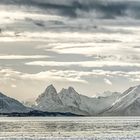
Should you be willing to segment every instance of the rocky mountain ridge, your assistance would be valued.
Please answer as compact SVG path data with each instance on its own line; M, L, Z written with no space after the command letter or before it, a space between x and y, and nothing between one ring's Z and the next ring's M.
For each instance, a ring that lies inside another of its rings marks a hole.
M46 89L36 100L36 102L32 108L27 107L18 101L12 98L8 97L1 93L0 94L0 112L1 114L14 113L16 112L17 114L21 113L23 114L28 112L28 114L32 115L31 111L32 112L37 112L37 114L50 114L51 115L55 113L58 114L73 114L85 116L140 116L140 85L129 88L129 89L122 93L115 92L105 97L96 97L98 98L93 97L89 97L82 95L81 95L72 87L70 87L66 89L63 88L60 92L57 92L54 86L50 84Z

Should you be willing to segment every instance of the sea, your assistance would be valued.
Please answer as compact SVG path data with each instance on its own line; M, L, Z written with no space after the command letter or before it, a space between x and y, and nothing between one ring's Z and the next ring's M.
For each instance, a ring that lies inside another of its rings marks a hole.
M0 117L0 140L140 140L140 117Z

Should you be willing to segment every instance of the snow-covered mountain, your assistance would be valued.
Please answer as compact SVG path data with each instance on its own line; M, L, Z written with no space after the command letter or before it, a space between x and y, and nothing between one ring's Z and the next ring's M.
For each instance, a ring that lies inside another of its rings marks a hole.
M91 98L80 94L76 92L74 88L70 87L68 89L64 89L64 87L58 94L57 92L53 85L49 85L46 89L37 99L35 104L34 109L46 112L51 112L70 113L80 115L85 115L98 116L102 115L103 116L140 116L140 85L133 87L130 88L121 94L116 92L112 93L112 95L109 91L108 96L102 97L102 96L95 98ZM0 93L0 113L6 113L19 112L17 113L27 112L31 111L31 109L24 106L23 104L16 100L6 96L4 94Z
M113 116L111 115L118 116L140 116L140 85L133 87L130 88L120 95L118 99L113 103L111 108L110 108L102 114L105 115L109 115Z
M19 112L23 113L21 112L28 112L30 109L26 107L23 105L21 105L23 104L18 101L12 98L8 97L1 93L0 94L0 113L8 113Z
M49 85L51 86L48 86L44 92L45 93L43 93L38 97L36 101L37 107L36 109L38 109L42 111L55 112L59 110L63 110L63 104L58 95L56 89L52 86L54 85Z
M43 93L37 98L36 103L35 109L43 111L52 112L70 112L72 113L85 115L85 113L83 114L83 112L78 110L78 109L72 106L65 106L62 101L53 85L49 85L51 86L48 86L44 92L45 93Z
M36 101L36 109L42 110L42 111L61 112L69 112L81 115L96 115L107 108L111 106L115 101L119 95L118 93L112 93L112 95L105 97L92 98L82 95L78 94L74 89L75 88L69 87L68 89L64 89L64 87L58 94L57 92L53 85L49 85L51 86L48 86L44 93L40 95Z

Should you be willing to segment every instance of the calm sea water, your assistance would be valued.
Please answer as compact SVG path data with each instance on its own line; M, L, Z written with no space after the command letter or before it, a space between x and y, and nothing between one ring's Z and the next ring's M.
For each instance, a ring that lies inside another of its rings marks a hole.
M6 139L7 140L20 140L18 139L27 140L72 140L70 139L77 140L106 140L104 139L111 140L140 140L140 117L42 117L20 118L16 118L18 117L12 118L0 117L0 139L2 140Z

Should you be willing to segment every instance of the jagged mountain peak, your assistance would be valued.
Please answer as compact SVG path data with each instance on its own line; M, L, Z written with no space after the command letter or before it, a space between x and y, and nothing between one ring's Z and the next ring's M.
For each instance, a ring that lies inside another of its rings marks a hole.
M49 85L45 90L39 97L40 98L49 97L53 96L57 96L57 92L54 86L53 85Z
M73 95L79 95L77 91L72 87L68 87L68 89L63 88L59 93L60 94Z
M47 88L55 88L53 84L49 84L51 85L47 86Z
M52 84L50 85L46 88L45 92L50 93L57 93L57 92L54 86Z
M63 105L71 107L79 107L79 104L81 104L81 95L78 94L73 87L68 87L68 89L64 89L64 88L59 92L59 96L63 104Z
M80 95L78 93L73 87L69 87L68 89L69 93L72 93Z
M73 87L70 86L69 88L68 86L68 90L72 92L75 91Z
M53 85L49 85L43 93L38 97L36 101L37 107L37 109L44 111L48 111L52 112L51 111L53 112L57 109L55 108L60 108L58 109L62 108L62 103L60 99L54 86Z
M58 98L58 95L56 90L54 86L52 84L48 86L42 94L38 97L36 101L39 102L41 101L39 100L51 99L52 98L53 99Z

